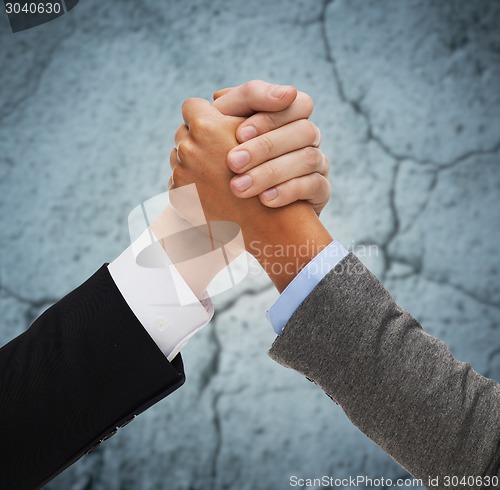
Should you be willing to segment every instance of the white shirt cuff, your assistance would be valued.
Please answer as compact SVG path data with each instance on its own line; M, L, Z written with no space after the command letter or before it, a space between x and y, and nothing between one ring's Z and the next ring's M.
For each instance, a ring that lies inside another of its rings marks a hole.
M135 250L142 247L144 240L152 236L150 230L146 230L143 234L116 259L108 265L108 269L115 283L131 310L170 362L193 335L210 321L214 312L213 305L208 297L201 302L197 300L181 276L176 270L168 256L157 241L152 244L152 251L165 267L144 267L137 264ZM185 298L193 298L192 302L186 304Z

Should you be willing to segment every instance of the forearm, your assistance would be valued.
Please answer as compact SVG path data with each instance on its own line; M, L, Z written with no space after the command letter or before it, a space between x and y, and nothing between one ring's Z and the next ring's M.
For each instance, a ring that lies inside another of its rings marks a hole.
M337 401L352 421L366 434L416 477L452 475L496 475L498 471L498 449L500 429L500 385L477 374L470 366L455 359L445 344L425 333L416 320L398 306L382 285L353 255L349 255L323 280L298 309L270 350L270 355L277 361L302 373L322 387L328 395Z
M186 220L180 217L176 210L169 204L152 225L152 230L164 250L183 278L186 283L197 298L202 299L209 285L218 273L226 267L228 262L235 258L235 255L244 251L242 246L235 245L236 252L232 255L228 254L219 254L213 253L226 244L220 237L216 236L208 225L201 225L195 226ZM230 236L228 241L236 237Z
M0 349L0 458L1 464L0 489L24 489L37 487L54 476L101 440L112 435L114 429L179 387L184 381L184 372L180 356L169 363L132 312L117 288L105 265L90 278L46 311L22 334Z

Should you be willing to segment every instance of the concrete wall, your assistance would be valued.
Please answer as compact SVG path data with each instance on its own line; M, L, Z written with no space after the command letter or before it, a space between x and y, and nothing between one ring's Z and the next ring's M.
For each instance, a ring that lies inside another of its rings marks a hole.
M498 250L500 235L500 1L305 0L243 1L82 0L73 11L41 27L12 35L3 16L0 23L0 345L18 335L44 309L93 273L102 263L113 259L128 243L127 214L141 200L165 191L169 174L168 158L183 99L193 96L209 97L214 89L257 78L293 84L310 93L317 104L313 118L323 131L323 147L331 161L332 200L322 217L336 239L364 254L358 244L376 244L379 254L364 259L401 303L433 334L445 340L458 358L470 362L478 371L500 380L500 261ZM311 383L271 361L265 354L275 335L263 315L277 296L264 274L254 274L242 285L217 299L218 315L183 351L188 379L184 387L140 417L94 453L80 461L46 487L52 490L100 490L287 489L290 476L366 476L393 478L407 474L351 424L339 408Z

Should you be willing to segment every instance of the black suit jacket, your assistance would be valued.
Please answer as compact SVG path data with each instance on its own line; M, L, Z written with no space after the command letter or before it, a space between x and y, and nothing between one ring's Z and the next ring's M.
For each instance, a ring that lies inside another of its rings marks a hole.
M182 385L185 379L182 360L179 354L170 364L130 309L109 274L107 266L103 266L87 281L49 309L24 333L0 349L0 490L22 490L40 487L84 454L94 449L137 415Z

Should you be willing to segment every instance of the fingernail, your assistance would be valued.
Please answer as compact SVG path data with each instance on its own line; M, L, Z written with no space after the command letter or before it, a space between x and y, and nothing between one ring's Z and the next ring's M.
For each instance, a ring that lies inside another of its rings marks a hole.
M263 192L261 196L266 201L271 201L275 199L278 195L278 190L277 192L276 188L272 188Z
M236 189L241 192L242 192L248 189L252 186L253 180L251 176L247 175L244 175L233 178L233 184Z
M239 133L240 135L240 141L247 141L257 136L258 134L257 130L253 125L249 125L240 129Z
M270 91L270 95L275 98L282 98L288 91L290 87L288 86L279 85L275 85Z
M240 151L236 151L229 154L228 159L232 166L237 169L241 169L242 168L250 162L250 154L247 152L249 151L241 150Z

